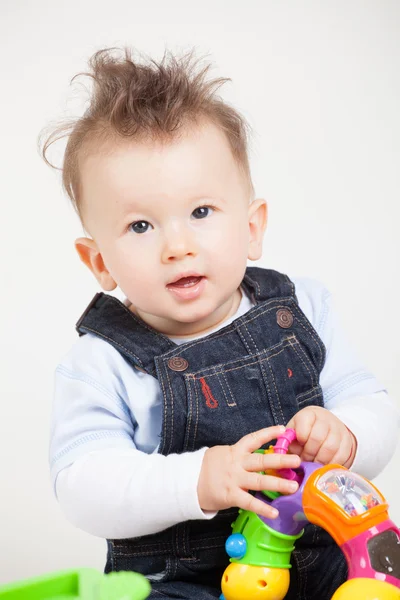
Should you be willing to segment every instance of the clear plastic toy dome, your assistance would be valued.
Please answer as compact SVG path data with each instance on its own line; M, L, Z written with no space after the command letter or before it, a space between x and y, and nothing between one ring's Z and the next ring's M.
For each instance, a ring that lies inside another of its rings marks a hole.
M318 480L317 487L323 494L329 498L347 514L352 517L359 515L372 508L385 502L383 497L378 493L372 485L357 474L339 469L335 469L326 473Z

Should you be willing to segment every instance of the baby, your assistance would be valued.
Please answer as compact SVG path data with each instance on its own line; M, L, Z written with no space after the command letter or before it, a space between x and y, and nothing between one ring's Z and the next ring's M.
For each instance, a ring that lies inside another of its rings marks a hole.
M161 62L135 60L127 49L122 56L105 49L93 55L89 65L93 88L89 109L70 126L63 167L63 183L87 234L75 241L76 251L106 293L119 287L127 301L98 292L77 323L79 339L57 368L51 438L51 471L58 500L70 521L89 533L109 539L106 571L133 570L145 574L152 583L152 598L209 600L220 596L220 578L229 561L224 546L239 506L270 518L277 516L273 508L255 498L251 491L295 492L298 484L262 472L270 469L297 468L302 460L341 464L371 478L380 473L394 452L399 424L396 408L379 382L358 362L335 320L328 291L320 283L246 265L260 258L267 221L267 202L254 194L247 151L247 125L239 113L216 94L224 79L209 79L209 71L189 56L178 58L167 54ZM294 550L288 599L328 600L346 577L346 566L341 551L324 531L310 525ZM285 426L294 427L298 436L288 455L253 453L280 435ZM49 147L66 129L54 131L43 146L45 158Z

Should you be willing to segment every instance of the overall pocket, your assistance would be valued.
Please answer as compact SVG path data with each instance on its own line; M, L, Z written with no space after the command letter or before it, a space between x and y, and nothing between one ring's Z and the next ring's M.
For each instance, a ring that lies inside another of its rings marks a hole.
M124 571L134 571L146 576L151 581L155 581L159 582L168 580L170 576L170 562L168 556L171 553L164 549L161 544L154 543L153 547L148 546L144 548L139 548L136 541L140 538L135 538L135 540L126 539L116 540L107 540L108 547L107 562L105 572Z
M319 386L317 370L295 335L291 334L279 343L265 350L195 372L189 373L184 376L187 393L187 412L184 451L190 451L203 445L233 444L244 435L252 431L277 424L285 424L299 409L307 404L322 404L322 393Z

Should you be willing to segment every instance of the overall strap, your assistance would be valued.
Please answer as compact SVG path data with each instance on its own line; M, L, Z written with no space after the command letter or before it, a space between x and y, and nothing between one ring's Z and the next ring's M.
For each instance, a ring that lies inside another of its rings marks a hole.
M282 298L295 297L295 288L288 276L273 270L256 267L247 267L245 275L242 284L246 291L256 304L276 298Z
M141 369L153 376L157 377L154 359L176 348L176 344L167 337L150 327L133 313L119 299L101 292L96 294L76 324L76 329L80 335L91 333L105 340L115 347L132 365ZM246 291L256 304L276 298L284 298L295 297L294 286L288 277L275 271L255 267L247 268L242 284Z
M114 297L101 292L96 294L76 324L76 329L80 335L91 333L103 339L112 345L134 366L140 368L156 378L156 371L154 361L155 356L161 355L175 347L174 343L167 337L153 329L130 311L121 301Z

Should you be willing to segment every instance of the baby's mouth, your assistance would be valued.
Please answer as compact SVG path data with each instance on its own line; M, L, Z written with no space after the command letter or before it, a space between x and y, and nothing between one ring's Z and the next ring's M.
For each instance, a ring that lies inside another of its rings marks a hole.
M184 277L172 283L168 284L167 283L167 288L179 287L180 288L187 288L192 287L198 284L203 278L203 276L187 276L189 277Z

